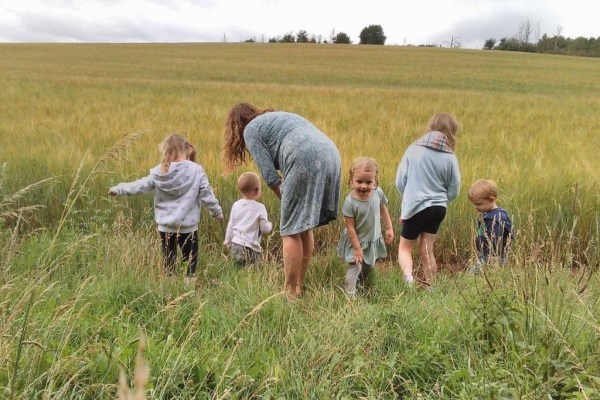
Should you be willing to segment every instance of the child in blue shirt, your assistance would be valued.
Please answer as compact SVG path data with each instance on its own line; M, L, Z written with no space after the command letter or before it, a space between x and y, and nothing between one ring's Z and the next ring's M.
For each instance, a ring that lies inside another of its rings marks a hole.
M480 214L477 225L476 247L477 251L477 260L474 266L471 267L470 272L474 274L479 274L482 265L491 261L497 261L500 265L504 265L506 261L506 256L512 235L512 223L507 211L495 204L498 197L498 188L496 184L493 180L483 179L478 179L472 185L468 193L468 197Z

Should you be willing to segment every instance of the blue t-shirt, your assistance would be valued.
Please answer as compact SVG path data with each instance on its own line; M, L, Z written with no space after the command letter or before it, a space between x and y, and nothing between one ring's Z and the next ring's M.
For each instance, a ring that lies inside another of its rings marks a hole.
M512 222L507 212L501 206L489 211L481 213L480 217L477 223L477 230L476 245L479 261L484 262L488 260L490 256L495 256L500 258L500 263L504 263L509 242L512 237Z

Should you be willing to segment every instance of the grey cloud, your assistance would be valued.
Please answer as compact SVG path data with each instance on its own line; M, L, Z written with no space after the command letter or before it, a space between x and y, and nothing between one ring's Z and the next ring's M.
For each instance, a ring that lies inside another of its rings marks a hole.
M84 3L72 0L58 0L50 9L38 11L32 8L28 10L20 9L16 6L4 8L4 16L0 18L0 41L17 42L145 42L216 41L220 34L201 27L182 25L171 19L159 19L143 15L150 2L154 8L175 9L206 9L214 6L218 0L185 0L169 1L159 0L129 1L129 6L139 10L139 14L128 16L115 3L97 0ZM100 15L95 15L87 10L100 7L105 11Z
M432 37L433 43L439 44L443 44L448 41L453 37L458 38L459 42L465 47L473 48L477 47L479 48L483 47L484 41L489 38L494 38L498 40L504 37L511 37L517 34L520 26L526 19L530 21L532 28L532 39L535 39L534 35L539 23L540 31L540 36L544 33L552 33L548 28L554 29L557 24L557 18L548 10L538 10L534 12L530 9L519 9L493 10L486 14L474 18L462 20L446 30Z
M148 20L141 17L127 19L117 16L97 19L92 16L83 18L69 13L49 15L38 13L28 12L19 14L17 23L13 26L8 26L6 30L0 28L0 39L13 42L147 42L220 41L223 35L215 32L210 29L205 30L200 27L192 27L180 25L175 21L162 21Z

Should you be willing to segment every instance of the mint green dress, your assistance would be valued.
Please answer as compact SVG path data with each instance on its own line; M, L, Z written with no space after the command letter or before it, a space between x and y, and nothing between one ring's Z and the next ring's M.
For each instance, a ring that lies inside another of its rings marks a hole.
M360 200L355 198L348 194L344 202L342 209L343 216L354 218L355 227L361 247L363 251L363 263L373 266L376 260L387 256L387 251L381 225L381 215L380 208L382 204L387 206L388 201L382 190L378 186L373 192L372 196L367 200ZM349 263L354 263L354 251L346 227L341 235L338 247L338 257Z

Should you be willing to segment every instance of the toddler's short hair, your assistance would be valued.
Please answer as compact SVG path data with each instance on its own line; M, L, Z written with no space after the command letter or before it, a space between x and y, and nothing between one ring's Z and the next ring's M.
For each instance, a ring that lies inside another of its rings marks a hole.
M243 172L239 177L237 183L237 189L243 194L248 194L257 190L261 186L260 177L256 173L252 172Z
M487 199L492 197L497 198L498 196L498 188L496 182L492 180L486 179L477 179L471 186L468 192L468 198L473 201L480 199Z

